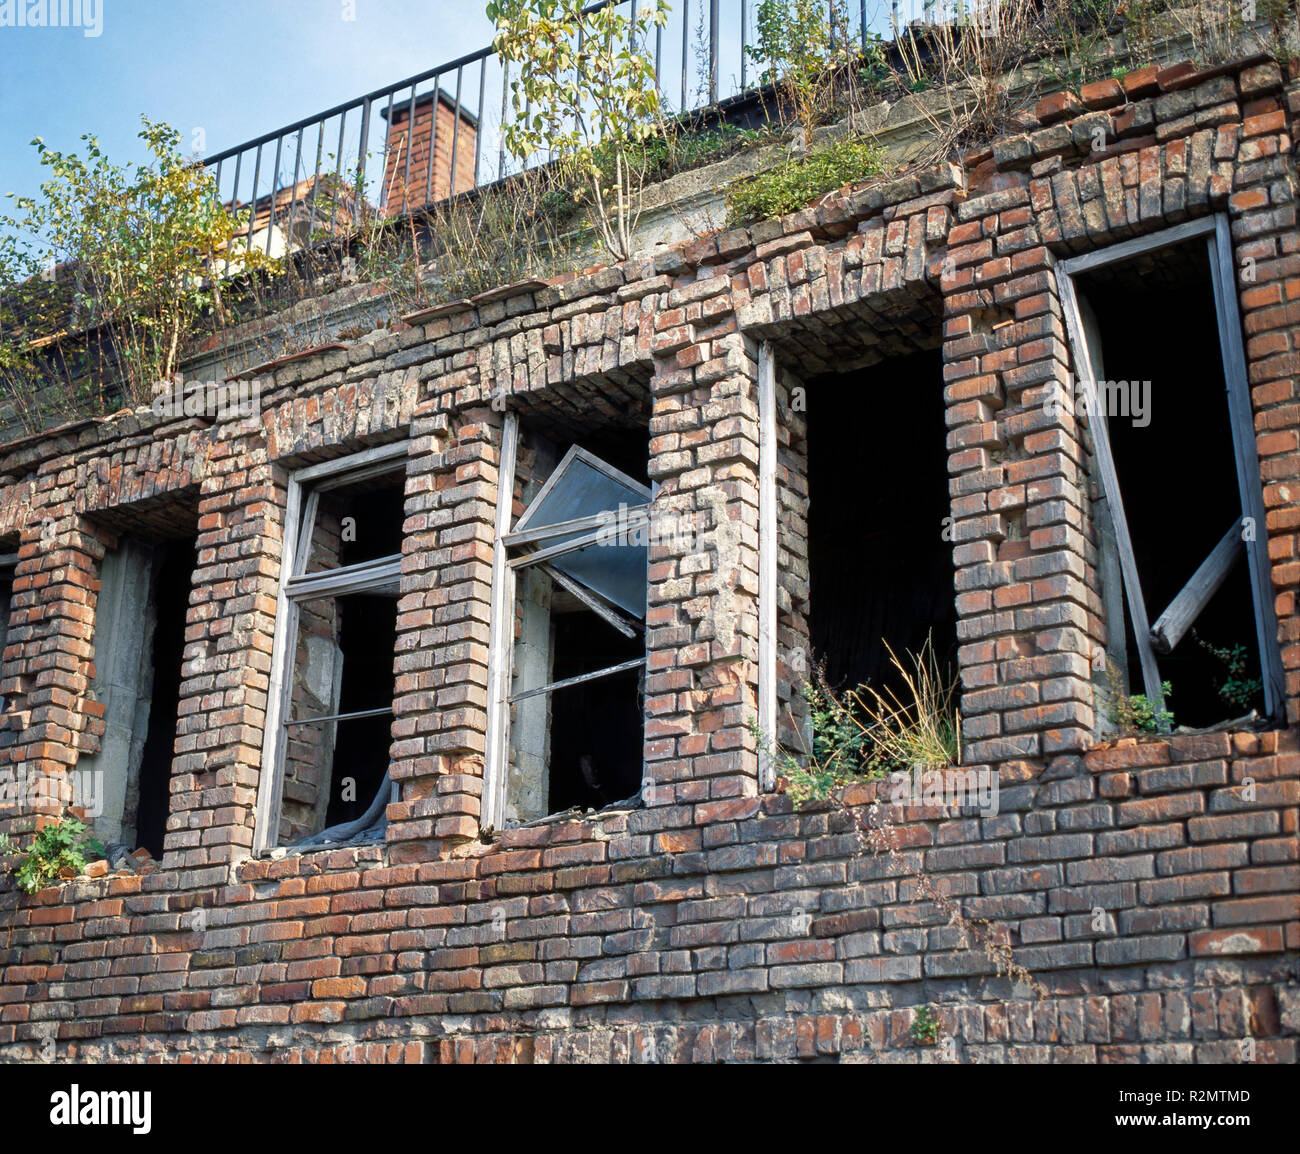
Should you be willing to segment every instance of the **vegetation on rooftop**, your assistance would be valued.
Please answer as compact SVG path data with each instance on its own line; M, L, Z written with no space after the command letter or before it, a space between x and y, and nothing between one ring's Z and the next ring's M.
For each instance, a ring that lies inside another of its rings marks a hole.
M56 151L38 138L33 143L48 174L39 197L11 197L12 212L0 214L0 388L13 404L29 404L42 376L57 366L82 393L81 399L102 405L112 392L139 404L148 402L154 382L172 378L200 316L221 306L221 277L209 274L214 265L266 268L272 263L259 253L235 252L232 247L247 218L221 206L210 172L180 155L178 132L144 118L140 134L151 160L131 168L112 164L94 136L83 136L84 155ZM97 330L112 335L96 340Z
M169 380L198 347L217 357L244 321L266 319L251 355L264 360L386 326L408 311L527 278L545 277L632 254L645 185L746 150L776 145L757 171L727 188L728 221L710 220L703 227L749 222L803 208L844 185L885 178L897 164L866 127L883 108L902 99L927 124L926 140L907 157L907 168L954 158L1011 130L1043 87L1076 86L1155 63L1163 40L1181 35L1202 65L1261 49L1286 60L1297 42L1293 0L1253 0L1259 31L1242 42L1250 9L1218 0L1013 0L971 9L972 14L996 12L996 29L965 21L907 24L887 43L856 28L846 0L759 0L746 56L762 84L749 98L762 106L762 127L730 125L718 111L676 117L660 98L649 58L630 46L650 42L666 17L668 0L587 12L581 0L491 0L486 10L497 28L496 49L512 63L510 98L515 111L502 143L525 171L508 180L393 219L366 201L362 166L351 180L326 177L313 192L314 230L287 259L270 260L241 241L255 206L222 206L208 170L179 151L179 133L145 119L146 164L119 168L86 136L83 157L35 143L49 175L36 198L15 200L0 220L0 424L14 421L33 431L76 415L147 403L158 381ZM340 334L317 309L295 308L342 287L370 285L353 304L355 326ZM707 91L707 54L696 51L699 87Z
M866 138L850 136L813 149L804 154L789 156L771 168L740 180L728 190L728 205L731 222L738 224L746 224L792 212L808 205L824 194L845 185L862 182L885 171L881 150Z

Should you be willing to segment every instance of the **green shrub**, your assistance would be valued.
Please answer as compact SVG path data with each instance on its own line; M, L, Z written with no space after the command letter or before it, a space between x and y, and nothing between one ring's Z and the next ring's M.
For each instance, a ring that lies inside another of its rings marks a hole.
M17 849L6 835L0 835L0 853L15 853L18 859L9 870L19 888L30 895L52 883L65 869L77 874L84 872L88 861L102 856L104 851L99 842L87 837L87 827L74 817L66 817L41 829L25 851Z
M1108 660L1106 664L1106 677L1109 689L1108 718L1125 734L1153 734L1170 730L1173 724L1173 713L1164 707L1158 711L1145 694L1124 695L1122 675L1114 663ZM1170 681L1163 681L1161 685L1161 694L1166 699L1173 695Z
M1193 636L1199 646L1225 666L1225 679L1216 685L1219 696L1227 705L1238 711L1248 711L1262 692L1262 679L1247 677L1250 659L1246 645L1216 646L1204 640L1193 632Z
M881 151L874 145L862 137L849 137L809 151L806 155L791 157L769 170L744 179L733 186L728 195L729 214L733 223L742 224L782 215L804 207L819 197L845 185L861 181L882 172Z

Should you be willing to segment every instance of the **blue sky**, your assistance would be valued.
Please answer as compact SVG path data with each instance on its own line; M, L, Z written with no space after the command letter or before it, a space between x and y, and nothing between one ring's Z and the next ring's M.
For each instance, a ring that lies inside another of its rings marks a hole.
M145 158L138 134L142 114L180 130L184 149L208 156L489 45L493 34L483 0L0 0L0 194L36 195L43 174L30 140L37 135L59 151L79 151L82 133L95 133L111 160L122 165ZM670 106L702 104L705 0L670 0L670 26L661 34L663 86ZM751 37L758 0L721 0L719 81L723 96L738 89L743 67L739 33L741 5L747 7ZM499 143L500 71L488 70L484 121L479 133L481 157L491 166ZM15 10L58 7L61 2L97 28L16 26ZM286 146L278 186L306 175ZM382 104L374 110L369 149L383 148ZM870 26L887 19L889 0L867 0ZM275 148L262 161L259 195L269 191ZM477 103L478 75L464 76L467 108ZM253 172L243 171L239 198L250 198ZM344 165L355 163L359 140L345 146ZM316 145L312 129L303 143L310 166ZM233 171L224 172L222 196L233 195ZM383 165L372 165L368 176L377 182ZM325 154L337 150L337 126ZM443 77L444 90L454 87L454 78Z
M30 142L36 135L61 151L77 151L82 133L95 133L111 158L119 163L142 159L142 144L136 139L141 113L180 129L188 150L195 128L206 132L207 153L213 153L489 44L493 32L481 0L217 0L102 0L102 34L89 38L81 28L4 27L5 0L0 0L0 193L35 194L42 175ZM352 7L356 19L344 19Z

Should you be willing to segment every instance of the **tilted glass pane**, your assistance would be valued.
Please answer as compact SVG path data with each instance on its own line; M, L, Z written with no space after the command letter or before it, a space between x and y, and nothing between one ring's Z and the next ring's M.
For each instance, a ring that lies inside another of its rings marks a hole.
M648 556L643 533L639 535L629 523L628 512L648 505L649 491L629 479L622 479L597 465L576 450L571 450L521 519L518 528L532 530L602 513L609 514L609 532L600 542L555 558L551 564L615 605L639 618L644 618ZM537 542L540 548L548 549L591 533L591 529Z
M621 505L631 508L647 504L648 498L646 491L633 483L621 481L591 464L581 456L571 456L558 467L545 493L534 503L520 520L520 527L535 529L607 511L616 513Z
M553 559L554 567L638 619L645 618L648 552L645 545L598 543Z

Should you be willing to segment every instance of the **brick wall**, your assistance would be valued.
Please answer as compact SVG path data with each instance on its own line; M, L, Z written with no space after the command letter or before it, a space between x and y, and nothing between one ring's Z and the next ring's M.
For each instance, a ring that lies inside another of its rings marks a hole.
M1294 137L1300 92L1271 62L1198 73L1179 67L1040 102L1039 127L954 163L832 196L806 211L539 287L528 283L441 309L408 328L280 365L257 418L218 424L128 415L0 448L1 527L23 539L0 689L6 700L0 766L64 773L95 738L91 699L96 568L115 531L197 491L200 520L164 869L0 897L9 935L0 956L0 1056L29 1059L52 1033L68 1057L195 1055L215 1060L700 1060L848 1056L919 1059L906 1029L917 1006L932 1003L962 1060L1238 1060L1249 1037L1260 1061L1294 1061L1300 1021L1296 814L1300 798L1300 619L1295 602L1300 479ZM1254 278L1240 285L1290 728L1101 744L1088 653L1105 642L1083 423L1042 405L1043 389L1069 382L1055 268L1057 259L1207 212L1227 212L1241 269L1253 257ZM795 812L784 794L761 791L751 722L758 694L758 347L770 341L782 369L780 641L788 700L791 650L806 634L805 438L787 378L942 345L946 403L967 761L1000 774L998 815L910 808L897 826L898 851L973 918L988 918L1047 992L1037 1000L996 975L982 952L955 949L954 931L898 860L871 852L854 830L876 787L854 787L846 803ZM480 841L493 541L504 407L529 417L646 428L658 511L690 514L698 540L651 550L645 808L517 828ZM385 845L252 860L287 476L295 466L409 436L391 776L398 786Z

